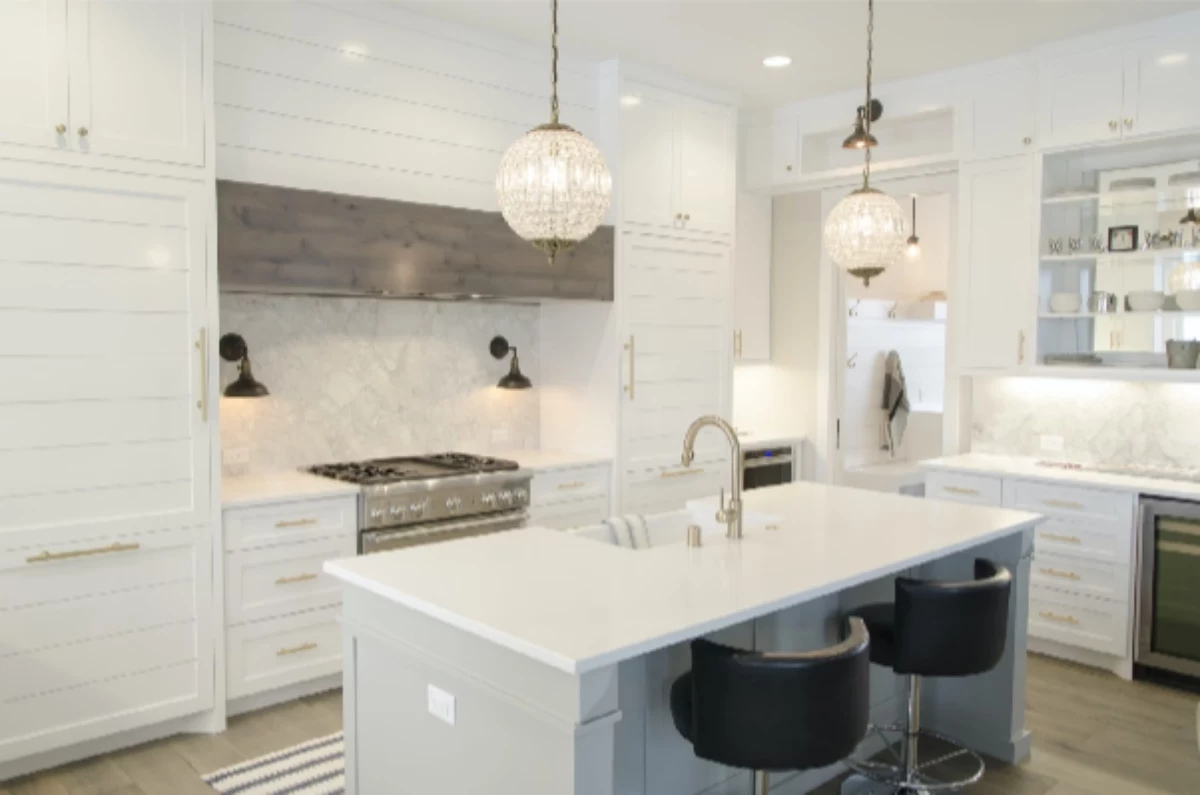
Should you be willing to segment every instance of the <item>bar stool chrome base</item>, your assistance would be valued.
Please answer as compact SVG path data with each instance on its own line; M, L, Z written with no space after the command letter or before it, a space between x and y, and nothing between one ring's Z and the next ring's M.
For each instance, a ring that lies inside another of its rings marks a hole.
M909 742L909 728L904 722L890 725L869 727L868 736L881 739L885 747L884 753L890 753L895 761L860 760L852 758L845 760L846 766L855 773L844 782L841 789L842 795L874 795L878 793L913 795L956 791L976 783L982 778L986 768L985 761L978 753L960 745L945 735L925 729L916 733L918 737L934 739L955 749L925 761L915 760L913 765L906 767L905 760L895 750L896 743L888 735L895 735L901 743ZM969 775L956 771L951 779L937 775L939 767L957 760L969 762Z

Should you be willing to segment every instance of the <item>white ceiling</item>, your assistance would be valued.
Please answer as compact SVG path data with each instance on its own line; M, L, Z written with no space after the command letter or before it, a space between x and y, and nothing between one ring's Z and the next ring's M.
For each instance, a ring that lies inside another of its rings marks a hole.
M741 93L749 106L777 104L858 87L864 80L867 0L560 0L561 48L570 55L593 58L626 58ZM1200 1L1162 0L876 0L876 74L879 81L900 79L1024 51L1046 42L1200 8ZM524 40L539 42L548 40L549 0L397 0L396 4L412 11ZM768 70L761 60L769 54L789 54L794 61L789 68Z

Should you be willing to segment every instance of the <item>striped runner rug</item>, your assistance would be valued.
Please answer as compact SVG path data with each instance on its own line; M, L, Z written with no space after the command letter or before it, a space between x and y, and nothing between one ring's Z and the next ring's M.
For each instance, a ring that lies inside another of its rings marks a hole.
M342 795L345 785L345 766L343 733L339 732L205 775L202 779L220 795Z

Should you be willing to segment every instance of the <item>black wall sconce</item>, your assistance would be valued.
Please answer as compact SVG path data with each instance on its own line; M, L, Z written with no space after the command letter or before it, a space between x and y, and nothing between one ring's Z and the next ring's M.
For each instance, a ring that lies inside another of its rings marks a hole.
M219 340L219 355L227 361L238 363L239 374L238 378L228 385L223 392L224 396L234 398L250 397L255 398L269 395L268 389L254 378L248 353L248 347L243 337L234 333L226 333Z
M503 336L496 336L490 341L489 349L492 356L497 359L502 359L511 352L512 356L509 372L499 380L497 386L506 389L529 389L532 385L531 381L520 371L517 348L510 345Z

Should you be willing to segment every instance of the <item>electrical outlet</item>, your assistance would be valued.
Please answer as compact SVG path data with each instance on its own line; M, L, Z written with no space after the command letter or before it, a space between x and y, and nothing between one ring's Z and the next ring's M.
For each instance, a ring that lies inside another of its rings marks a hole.
M244 446L227 448L222 451L222 457L223 463L230 466L243 465L249 464L250 460L250 449Z
M453 695L433 685L428 685L428 709L429 713L453 727L456 722L456 700Z
M1063 437L1054 435L1040 435L1040 449L1044 452L1062 452L1064 449L1064 442Z

